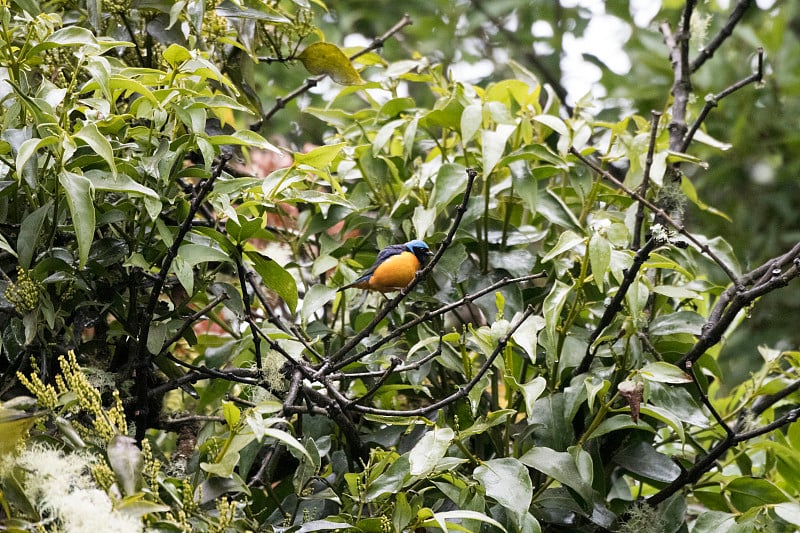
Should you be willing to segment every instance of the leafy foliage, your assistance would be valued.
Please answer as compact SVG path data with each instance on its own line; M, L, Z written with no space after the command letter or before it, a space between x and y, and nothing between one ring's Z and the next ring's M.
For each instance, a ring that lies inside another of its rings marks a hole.
M712 121L691 98L681 57L694 3L669 14L676 28L661 28L675 67L659 65L674 81L672 105L650 116L596 112L588 98L565 108L564 90L514 61L511 75L481 84L454 81L442 64L422 55L387 61L373 52L411 22L398 15L363 50L349 51L324 40L321 2L185 2L61 3L53 12L23 1L0 4L0 50L5 60L0 156L6 179L0 183L2 376L5 404L0 410L2 517L11 529L68 528L80 517L53 495L86 488L118 530L221 531L611 530L789 530L800 525L797 416L798 351L762 346L760 368L747 379L729 381L717 363L727 338L764 296L788 285L800 272L800 243L753 267L738 248L693 222L686 205L714 213L702 199L705 158L688 152L694 139L724 149L696 127ZM411 285L391 298L354 290L336 291L373 262L380 247L424 238L437 252ZM277 116L302 117L286 105L303 97L302 121L313 117L325 138L299 136L308 145L291 151ZM763 59L755 73L740 71L737 86L714 88L720 99L749 92L764 76ZM299 85L281 85L273 63L286 63ZM329 81L346 85L312 101L308 91ZM263 95L279 98L268 109Z

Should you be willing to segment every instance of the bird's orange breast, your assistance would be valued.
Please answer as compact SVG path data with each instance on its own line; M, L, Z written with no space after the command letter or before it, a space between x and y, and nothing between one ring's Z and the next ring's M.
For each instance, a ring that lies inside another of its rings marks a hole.
M391 256L384 261L376 268L368 282L370 289L383 292L387 292L404 289L413 280L420 263L416 256L411 252L405 251L399 254Z

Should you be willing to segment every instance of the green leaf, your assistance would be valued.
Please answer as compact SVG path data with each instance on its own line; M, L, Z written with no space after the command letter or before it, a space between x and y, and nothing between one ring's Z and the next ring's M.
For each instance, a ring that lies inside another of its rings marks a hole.
M221 145L241 145L271 151L278 154L283 155L283 151L265 139L259 134L251 130L244 129L238 130L231 134L223 135L214 135L208 137L208 141L214 146Z
M446 453L454 437L454 433L452 429L448 428L437 428L426 433L419 441L409 453L409 470L411 475L416 476L424 476L432 472L438 462Z
M81 269L85 266L93 240L95 228L95 211L93 201L93 191L91 183L87 178L81 175L64 170L59 176L59 181L66 193L66 199L70 212L79 252L79 265Z
M52 200L48 202L31 213L22 221L17 241L17 248L19 260L19 265L25 269L29 269L33 255L39 243L40 236L45 219L52 207Z
M0 407L0 459L6 460L5 455L14 452L20 442L27 436L30 429L36 421L37 415L16 409Z
M307 71L313 75L328 75L334 82L344 85L360 85L364 83L359 74L353 66L349 59L340 48L333 44L324 42L317 42L306 47L297 57L303 64Z
M592 498L592 486L581 477L574 459L569 453L556 451L546 447L533 447L520 458L520 462L541 472L573 490L583 499L584 503L590 502Z
M764 478L757 478L745 476L741 476L733 479L725 488L729 498L734 508L740 512L744 512L754 507L779 503L784 503L790 501L787 497L776 485Z
M117 178L117 168L114 159L112 147L108 140L104 135L100 133L95 123L87 123L73 136L82 140L88 144L92 149L96 153L104 159L108 164L113 176Z
M680 467L667 456L656 451L649 442L641 441L632 444L619 451L612 460L632 473L648 479L663 482L672 482L681 472Z
M257 413L253 413L246 417L246 423L252 430L255 436L259 441L265 437L273 438L278 441L297 452L311 461L313 459L308 452L297 439L290 434L282 430L272 427L275 423L284 423L284 420L279 418L263 418Z
M483 463L474 470L473 477L481 483L485 490L487 496L493 499L512 513L517 524L521 522L531 503L532 493L532 483L527 469L521 461L514 458L509 457L489 460Z
M178 256L184 260L189 266L193 267L198 264L209 262L224 262L231 263L232 259L223 251L208 245L187 243L179 247L178 252Z
M495 131L485 130L481 130L482 162L482 174L484 179L488 178L504 154L507 141L516 128L516 125L499 124Z
M255 269L265 285L283 299L292 314L295 313L298 301L298 295L297 282L293 276L276 262L270 258L266 257L255 251L246 252L246 256L252 261ZM306 302L309 296L307 293Z
M788 502L786 503L781 503L774 506L774 511L780 518L796 527L800 528L800 504L793 502Z
M535 364L537 354L538 336L538 332L544 328L546 324L544 317L539 315L530 315L516 330L512 335L513 341L526 352L531 362Z
M409 454L404 454L393 461L387 469L376 479L370 483L364 494L364 498L366 502L374 501L385 494L397 494L402 488L406 480L411 478L410 469Z
M312 318L316 312L320 310L323 306L334 299L337 293L336 289L325 286L326 285L318 284L311 287L304 297L301 312L302 319L306 322Z
M144 460L141 450L138 448L134 439L130 437L122 435L115 435L109 442L106 451L109 463L116 476L118 484L123 490L126 496L131 496L139 491L143 484L143 478L142 473L144 465Z
M445 532L452 531L457 527L452 524L448 525L447 521L455 519L460 521L463 520L475 520L489 524L503 531L507 531L500 523L481 512L466 510L456 510L434 513L432 519L423 522L422 526L427 528L434 527L438 527Z
M346 145L346 143L336 143L338 144L325 145L317 147L306 153L294 152L294 161L299 165L305 165L321 171L326 169Z
M649 381L677 384L688 383L692 382L691 377L680 368L667 362L659 361L649 363L640 369L640 374Z
M541 376L537 376L530 381L524 384L518 386L522 392L528 417L528 421L531 422L533 417L535 402L539 398L546 388L547 383L545 378Z
M237 426L241 418L241 411L234 403L229 401L225 401L222 405L223 415L229 428L233 429Z
M682 442L685 443L685 434L682 422L676 415L667 409L657 406L647 404L639 406L641 415L653 417L669 426Z
M17 151L16 160L16 168L19 171L24 168L26 163L34 156L39 149L57 143L59 139L57 136L48 136L42 139L36 138L27 139L22 143Z
M549 261L563 253L586 241L584 237L577 234L571 230L566 230L560 235L556 245L541 258L541 262L544 263Z
M174 69L190 59L192 56L190 51L184 47L174 43L169 45L162 55L165 61Z
M655 433L655 429L649 424L640 419L637 424L634 422L629 414L619 414L603 420L591 434L589 438L595 438L611 432L624 429L643 430Z
M611 258L611 244L607 239L598 233L594 233L589 241L589 258L594 281L599 289L603 291L605 274L608 271Z
M551 115L538 115L533 118L533 120L546 126L556 132L563 137L569 138L570 136L569 128L563 120L558 117Z
M295 533L309 533L319 531L344 531L356 527L348 522L340 522L329 520L312 520L314 521L305 522Z
M705 318L693 311L679 311L665 315L657 316L651 323L649 327L649 331L651 335L657 335L661 336L679 333L688 333L694 335L700 335L706 322Z

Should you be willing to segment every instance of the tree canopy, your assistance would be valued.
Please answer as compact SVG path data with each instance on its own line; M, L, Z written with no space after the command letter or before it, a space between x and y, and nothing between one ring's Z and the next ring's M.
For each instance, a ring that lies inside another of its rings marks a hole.
M601 2L411 1L399 4L310 0L62 1L0 1L0 468L0 525L11 531L519 531L791 531L800 527L799 336L791 321L800 266L795 116L800 104L799 6L794 2ZM422 238L434 252L405 289L383 294L344 287L373 264L381 248Z

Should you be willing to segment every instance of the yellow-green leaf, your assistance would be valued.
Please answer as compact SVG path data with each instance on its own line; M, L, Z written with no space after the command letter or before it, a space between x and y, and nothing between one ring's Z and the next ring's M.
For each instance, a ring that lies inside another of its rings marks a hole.
M307 47L297 56L308 72L314 75L328 75L336 82L343 85L360 85L364 82L348 58L339 47L331 43L317 42Z

